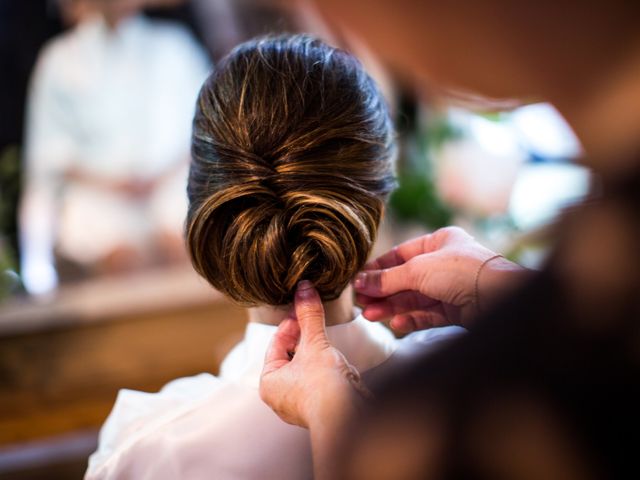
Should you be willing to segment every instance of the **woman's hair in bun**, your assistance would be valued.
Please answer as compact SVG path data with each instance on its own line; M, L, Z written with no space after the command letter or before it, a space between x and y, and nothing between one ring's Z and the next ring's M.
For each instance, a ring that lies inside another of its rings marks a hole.
M312 281L324 300L336 299L366 261L374 242L387 195L394 186L393 164L394 139L387 107L375 84L352 55L305 35L290 35L258 39L240 45L222 60L200 91L193 127L192 158L188 187L189 207L186 229L188 249L195 269L217 289L244 305L283 305L291 302L297 282L304 279Z

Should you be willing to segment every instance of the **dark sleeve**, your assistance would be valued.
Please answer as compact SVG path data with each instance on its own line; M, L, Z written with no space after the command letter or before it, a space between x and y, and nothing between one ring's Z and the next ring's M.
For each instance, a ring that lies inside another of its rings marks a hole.
M412 412L412 421L420 422L424 408L437 409L445 424L446 450L441 467L445 478L488 478L486 459L476 445L506 445L505 456L494 456L507 467L511 459L510 448L515 448L518 435L531 438L532 444L548 448L530 449L522 459L541 466L556 456L553 445L570 445L565 456L572 455L599 478L640 478L640 468L635 458L637 442L629 440L637 436L640 374L639 320L636 309L620 310L608 321L615 326L604 331L590 328L573 315L551 267L479 321L475 330L455 340L444 349L426 353L386 375L373 387L377 400L368 413L369 420L383 417L399 409ZM510 427L501 429L486 426L499 426L501 422Z

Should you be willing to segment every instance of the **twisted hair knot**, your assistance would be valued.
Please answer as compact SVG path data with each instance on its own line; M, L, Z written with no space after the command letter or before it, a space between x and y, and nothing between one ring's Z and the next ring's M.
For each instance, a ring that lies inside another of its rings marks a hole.
M193 130L192 159L188 190L190 204L186 228L187 244L194 268L213 285L239 303L247 305L283 305L291 302L297 282L303 279L311 280L324 300L336 299L357 271L362 268L371 250L383 212L384 202L394 183L392 164L394 148L388 112L377 88L353 56L306 36L284 36L262 39L241 45L222 61L200 91Z

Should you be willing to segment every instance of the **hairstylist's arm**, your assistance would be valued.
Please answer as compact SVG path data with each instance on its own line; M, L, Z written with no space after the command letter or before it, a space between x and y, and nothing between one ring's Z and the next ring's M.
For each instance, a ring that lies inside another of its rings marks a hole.
M314 477L318 480L333 478L334 459L343 430L357 407L358 391L364 391L358 372L337 349L332 347L327 338L324 323L324 310L318 293L310 283L303 281L298 287L295 297L295 318L285 319L280 325L266 356L260 384L260 396L285 422L309 428L310 432L314 467Z
M473 319L497 297L526 277L529 271L507 260L479 244L461 228L447 227L430 234L403 243L365 266L363 272L359 273L354 282L358 302L364 307L363 314L369 320L381 320L391 318L391 327L404 333L444 325L460 325L469 327Z

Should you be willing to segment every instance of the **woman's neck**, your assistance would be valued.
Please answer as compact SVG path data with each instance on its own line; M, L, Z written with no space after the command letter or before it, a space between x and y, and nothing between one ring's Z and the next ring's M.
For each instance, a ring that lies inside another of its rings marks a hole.
M356 317L352 290L350 284L342 293L338 299L323 303L326 321L327 326L342 324L352 321ZM277 325L288 316L291 309L290 305L276 307L268 306L253 307L249 309L249 321L257 323L272 325Z

